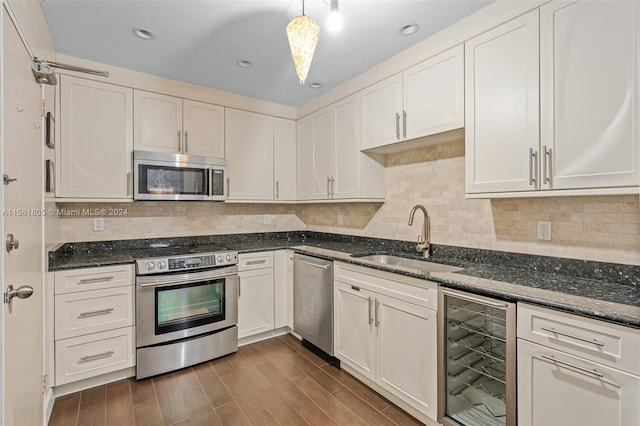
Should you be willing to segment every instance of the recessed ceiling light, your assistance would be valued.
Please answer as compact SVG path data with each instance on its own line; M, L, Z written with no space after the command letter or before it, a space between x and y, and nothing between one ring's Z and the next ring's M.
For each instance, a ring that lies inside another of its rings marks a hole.
M309 86L311 88L318 89L316 88L320 88L323 86L319 83L315 82L314 83L310 83Z
M236 63L239 67L244 68L250 68L253 66L252 62L251 62L247 60L238 60Z
M137 37L145 40L149 40L155 38L155 35L150 30L138 28L133 28L132 33Z
M400 29L400 33L403 35L408 36L414 34L418 32L419 28L418 24L413 23L404 26Z

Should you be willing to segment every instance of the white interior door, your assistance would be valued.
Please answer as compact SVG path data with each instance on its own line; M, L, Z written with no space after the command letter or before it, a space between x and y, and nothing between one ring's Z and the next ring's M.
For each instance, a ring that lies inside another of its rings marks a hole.
M41 87L36 83L31 70L31 60L21 41L8 15L3 14L3 41L2 50L4 67L2 76L3 98L3 138L2 161L3 173L17 180L7 185L2 185L2 241L7 234L13 234L19 241L19 247L9 252L2 246L2 292L10 285L16 288L25 285L33 287L33 295L25 299L14 298L10 304L3 304L4 334L3 338L4 404L4 425L20 424L37 425L42 424L43 322L42 302L43 262L43 218L39 213L43 203L43 146L41 128Z

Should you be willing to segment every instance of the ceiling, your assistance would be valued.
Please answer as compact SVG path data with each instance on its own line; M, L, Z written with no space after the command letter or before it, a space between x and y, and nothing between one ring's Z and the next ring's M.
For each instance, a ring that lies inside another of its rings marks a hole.
M286 105L297 107L489 4L494 0L340 0L339 5L344 24L340 32L329 32L326 23L330 11L329 0L305 0L305 14L316 21L320 27L319 40L306 84L300 87L294 68L285 31L287 23L301 13L302 1L295 0L41 0L41 4L58 53ZM132 28L147 29L155 35L150 41L133 36ZM420 29L416 34L405 36L400 33L400 28L413 23L418 24ZM240 60L251 61L252 67L243 69L236 64ZM320 88L308 87L313 82L322 84Z

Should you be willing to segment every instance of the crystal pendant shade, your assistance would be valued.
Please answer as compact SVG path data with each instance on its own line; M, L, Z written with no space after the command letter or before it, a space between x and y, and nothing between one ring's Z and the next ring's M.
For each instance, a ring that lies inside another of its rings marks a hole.
M304 85L308 74L318 40L319 27L313 19L309 18L303 14L294 18L286 27L286 31L297 75L299 79L300 85Z

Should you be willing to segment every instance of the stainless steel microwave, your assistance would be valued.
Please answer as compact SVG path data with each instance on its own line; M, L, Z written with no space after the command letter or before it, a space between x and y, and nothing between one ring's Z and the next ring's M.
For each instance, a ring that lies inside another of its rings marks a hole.
M224 186L226 167L225 159L188 155L157 152L138 151L133 152L134 172L134 200L178 200L201 201L221 201L225 199Z

